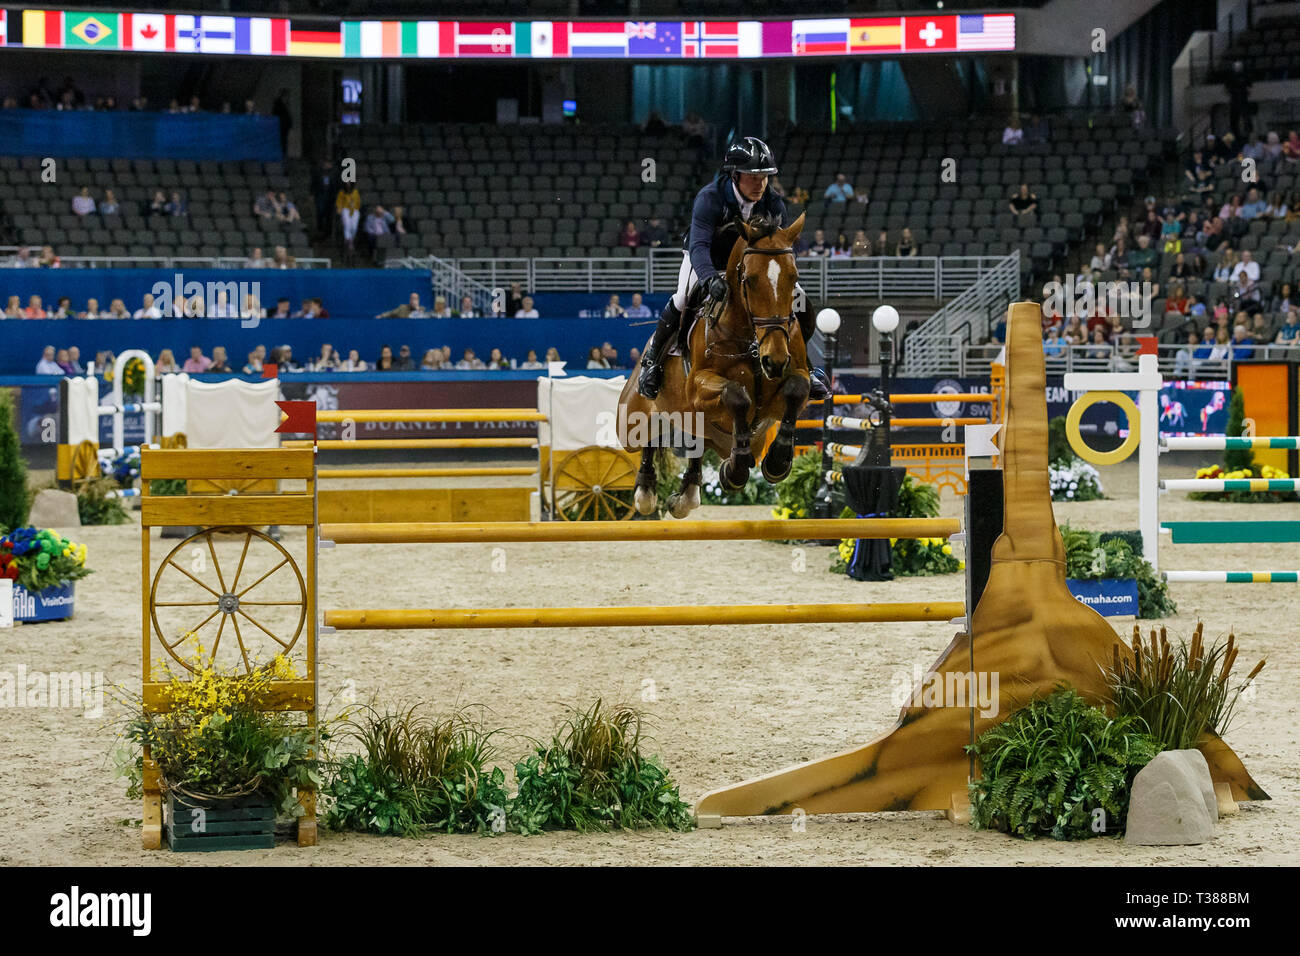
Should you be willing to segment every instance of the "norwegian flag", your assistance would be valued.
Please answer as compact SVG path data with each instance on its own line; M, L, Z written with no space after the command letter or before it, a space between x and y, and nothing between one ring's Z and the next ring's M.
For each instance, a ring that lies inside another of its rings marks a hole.
M738 21L705 21L701 23L702 29L702 41L701 56L705 58L728 57L739 57L740 29Z
M682 25L682 57L687 58L694 58L700 56L699 47L700 30L698 21L684 21Z

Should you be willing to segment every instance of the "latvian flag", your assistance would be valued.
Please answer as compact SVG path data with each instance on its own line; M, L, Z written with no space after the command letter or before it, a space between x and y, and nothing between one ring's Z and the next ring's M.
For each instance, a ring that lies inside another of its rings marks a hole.
M456 37L456 55L460 57L478 57L509 58L514 55L514 23L507 21L501 22L459 22L455 23Z

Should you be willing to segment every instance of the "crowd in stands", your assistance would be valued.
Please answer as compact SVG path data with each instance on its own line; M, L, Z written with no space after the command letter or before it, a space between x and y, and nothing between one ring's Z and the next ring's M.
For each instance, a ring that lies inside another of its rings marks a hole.
M0 103L0 108L8 110L23 108L37 110L78 111L117 111L122 109L114 95L97 95L92 99L79 87L73 77L67 75L57 87L46 77L42 77L20 95L6 95ZM140 95L131 99L124 109L131 112L165 112L175 114L211 112L225 114L264 115L258 108L254 99L250 98L238 105L223 100L218 106L204 105L199 95L171 97L166 107L151 106L147 96ZM276 115L286 124L288 116L286 92L282 90L274 103L270 115Z

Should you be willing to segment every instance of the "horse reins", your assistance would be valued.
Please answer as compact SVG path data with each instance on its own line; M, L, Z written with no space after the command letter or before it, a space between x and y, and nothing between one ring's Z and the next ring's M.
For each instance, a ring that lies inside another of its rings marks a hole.
M754 330L745 352L729 353L718 353L709 342L715 319L721 312L721 302L706 318L705 357L717 356L725 358L748 358L752 361L758 361L761 343L772 331L780 331L789 342L790 327L795 319L793 313L786 316L756 316L750 308L747 291L743 281L743 259L750 254L774 256L793 255L793 248L764 249L746 245L736 266L737 285L740 289L742 304ZM722 341L745 341L738 338L729 338Z

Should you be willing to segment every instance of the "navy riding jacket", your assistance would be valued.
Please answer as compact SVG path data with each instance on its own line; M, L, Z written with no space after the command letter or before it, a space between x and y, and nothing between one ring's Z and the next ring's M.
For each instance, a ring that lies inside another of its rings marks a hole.
M730 176L721 173L714 181L700 190L694 201L690 228L687 238L687 246L693 270L701 282L724 269L739 233L738 224L741 218L740 206ZM770 183L763 195L754 205L750 216L764 216L781 227L785 227L786 208L783 199L771 190Z

